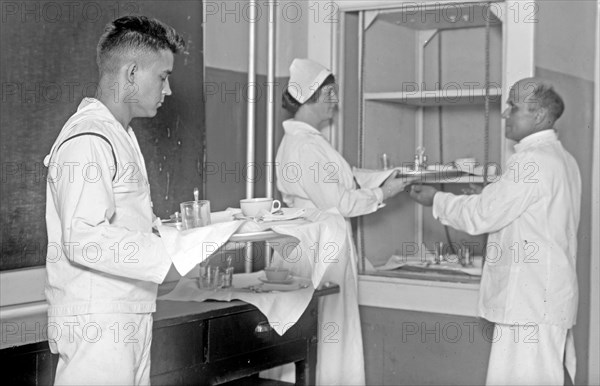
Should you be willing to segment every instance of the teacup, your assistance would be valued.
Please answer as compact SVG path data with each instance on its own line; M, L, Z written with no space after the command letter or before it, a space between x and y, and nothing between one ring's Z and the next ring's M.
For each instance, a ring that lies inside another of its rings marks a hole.
M268 213L273 213L281 208L281 202L272 198L252 198L248 199L244 199L240 200L240 207L244 216L253 217L261 216Z
M264 269L267 280L273 282L282 282L286 280L290 276L290 272L289 269L285 268L275 267L269 267Z

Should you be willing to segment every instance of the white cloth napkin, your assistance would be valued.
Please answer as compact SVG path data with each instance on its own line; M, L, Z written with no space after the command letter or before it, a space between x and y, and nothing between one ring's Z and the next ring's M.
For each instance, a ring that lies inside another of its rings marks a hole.
M207 226L180 231L173 227L163 225L158 222L157 227L165 246L170 255L174 265L178 272L183 276L192 270L194 266L202 262L212 255L218 248L225 244L230 237L235 233L242 224L240 221L227 221Z
M223 301L241 300L257 307L266 317L270 325L279 335L283 335L287 330L296 323L310 302L313 296L314 288L309 285L305 288L301 288L310 283L309 279L294 278L294 282L288 285L266 284L258 279L265 276L264 271L245 274L233 274L233 288L215 290L199 288L198 280L182 277L172 292L158 298L161 300L182 301L192 301L201 302L208 299Z
M362 169L353 167L353 174L361 188L373 189L378 187L388 178L394 173L398 171L402 172L403 168L399 167L385 170L378 170Z
M291 236L278 242L269 242L275 251L273 265L289 268L294 275L305 277L310 277L315 288L320 285L327 270L331 266L339 265L339 263L350 256L350 247L347 243L345 221L337 209L333 208L326 211L321 211L317 209L306 208L306 221L300 224L291 222L288 224L275 222L271 224L271 229L279 234Z
M308 278L309 287L283 293L289 286L263 283L258 279L265 273L258 273L234 275L234 290L210 291L198 287L197 280L183 277L172 292L160 298L165 300L198 301L209 299L228 301L235 299L242 300L254 305L265 315L274 329L281 334L295 323L307 307L314 291L321 283L329 267L338 265L351 255L346 238L345 220L335 208L324 211L305 207L305 219L256 223L252 221L227 221L185 231L178 231L174 228L162 226L159 229L169 252L173 251L173 261L177 269L183 276L199 263L205 260L234 234L271 229L282 236L268 242L275 250L274 265L288 267L295 277ZM257 293L247 287L261 284L263 290L278 291L266 293Z
M302 209L294 208L280 208L278 212L272 213L268 213L262 216L262 221L268 222L269 221L283 221L292 220L305 217L306 215L306 210L301 208Z
M220 223L222 222L233 221L236 214L241 213L241 209L237 208L227 208L226 210L218 212L212 212L211 215L211 223L214 224Z
M349 247L346 241L345 220L335 208L324 211L312 208L303 208L303 217L291 220L277 221L239 221L244 224L238 229L237 234L256 232L268 230L272 230L282 236L274 240L269 240L269 246L275 250L274 259L274 265L288 267L295 276L310 277L315 288L319 286L328 267L333 264L337 264L339 260L347 258L349 251Z

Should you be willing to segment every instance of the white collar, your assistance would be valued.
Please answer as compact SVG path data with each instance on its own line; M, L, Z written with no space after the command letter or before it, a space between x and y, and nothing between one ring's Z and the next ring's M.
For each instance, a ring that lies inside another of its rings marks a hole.
M97 111L109 118L117 124L120 128L124 128L119 121L115 117L113 114L104 103L97 99L92 97L84 97L80 103L77 110L78 112L86 108L99 110ZM129 126L125 130L130 136L133 132L133 129Z
M312 126L305 122L294 120L296 119L288 119L282 123L284 130L286 134L294 135L301 134L310 134L322 136L321 132Z
M558 140L557 134L554 129L546 129L548 130L543 130L529 135L519 141L514 147L517 152L521 151L540 142L545 142L554 141Z

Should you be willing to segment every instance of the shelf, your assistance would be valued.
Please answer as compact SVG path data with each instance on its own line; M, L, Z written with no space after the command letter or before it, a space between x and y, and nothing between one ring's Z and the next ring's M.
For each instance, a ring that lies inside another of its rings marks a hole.
M372 101L386 102L404 104L414 106L431 106L454 105L484 104L485 100L485 89L477 89L473 88L457 89L452 88L447 90L425 91L386 92L378 92L364 93L365 100ZM493 104L501 102L501 89L494 87L489 90L490 100Z
M359 306L375 307L452 315L477 317L477 303L480 277L434 274L425 274L410 272L389 272L369 271L358 275L358 290Z
M468 3L464 4L441 4L438 2L431 4L426 4L408 3L399 10L378 10L377 19L414 30L453 29L457 29L481 27L485 27L487 19L487 4ZM492 11L489 18L490 26L501 26L501 21L494 13L502 10L496 5L492 4L490 10Z
M448 164L444 165L435 164L428 168L415 171L410 168L398 168L397 178L419 178L415 183L428 184L444 183L449 184L480 183L484 183L483 170L483 166L475 166L475 173L470 173L464 172L459 169L452 167ZM497 175L497 170L496 165L489 165L487 180L489 182L494 182L502 176Z
M502 3L409 1L390 2L390 6L366 7L356 14L349 13L340 32L342 82L349 86L342 90L343 103L347 107L342 117L344 130L351 128L344 136L343 149L357 165L372 168L380 163L383 154L392 155L389 163L411 168L410 155L415 155L415 148L424 147L431 153L430 162L441 162L439 173L436 167L405 175L416 178L414 183L455 192L470 191L469 184L479 185L496 182L502 177L490 172L485 180L480 170L463 169L459 174L452 170L451 160L463 157L481 159L499 166L503 147L501 109L507 96L505 58L507 32L502 18L506 5ZM383 258L405 250L409 245L422 246L446 238L445 229L428 211L405 195L401 195L388 203L386 209L364 217L357 226L356 237L360 258L369 259L374 266L384 263ZM460 231L452 231L451 236L462 242L482 243L483 236L472 236ZM413 279L425 274L405 270L399 274ZM428 272L424 281L431 282L443 274ZM513 60L521 62L516 54Z
M419 183L426 184L436 184L440 183L449 184L467 184L471 183L478 184L483 184L484 180L483 176L467 175L462 176L443 179L425 179ZM488 176L488 183L494 182L501 177L493 175L495 176Z

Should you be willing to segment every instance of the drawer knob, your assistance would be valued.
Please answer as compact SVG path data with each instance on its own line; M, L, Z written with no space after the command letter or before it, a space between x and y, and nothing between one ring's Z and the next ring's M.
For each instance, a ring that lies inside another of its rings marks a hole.
M273 329L267 321L262 321L264 322L259 322L255 328L254 331L255 334L262 334L267 333L273 330Z

